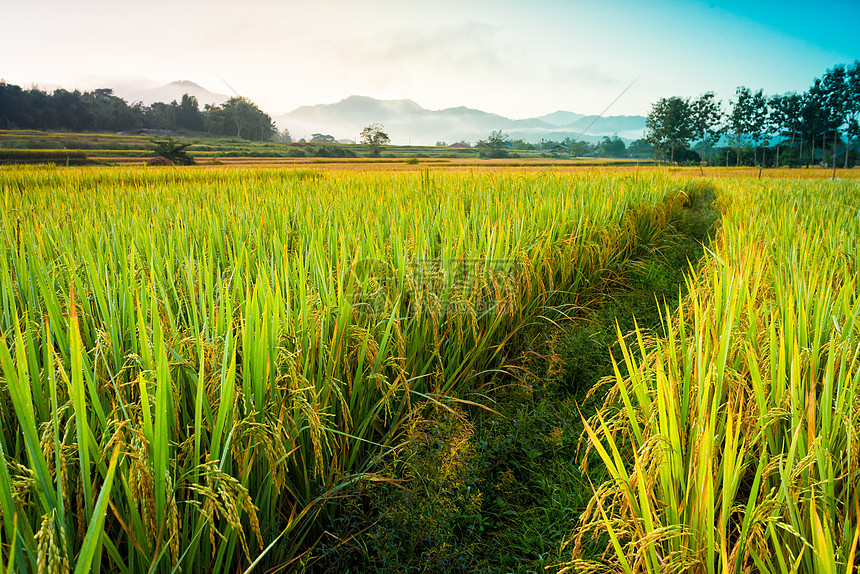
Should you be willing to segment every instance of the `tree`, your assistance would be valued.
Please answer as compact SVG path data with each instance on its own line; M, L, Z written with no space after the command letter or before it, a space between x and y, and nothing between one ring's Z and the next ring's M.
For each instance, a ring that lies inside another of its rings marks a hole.
M800 133L802 102L801 96L795 93L773 96L769 103L768 130L777 137L777 150L776 165L780 166L779 151L784 138L788 139L788 149L794 150L797 138ZM799 160L800 156L793 151L790 156L789 166Z
M246 98L240 97L232 97L222 107L207 108L208 115L214 114L221 117L214 118L209 124L212 128L221 129L219 133L211 132L215 135L234 135L239 138L252 140L269 141L277 131L270 116L262 111L252 102Z
M188 94L184 94L179 105L175 110L175 122L177 129L198 132L204 130L204 114L200 111L198 101L196 97Z
M763 137L768 115L768 103L761 89L753 95L750 103L751 107L749 121L747 128L754 145L754 164L758 165L757 153L757 149Z
M832 158L834 173L836 168L836 150L839 131L844 125L847 129L851 119L850 89L845 66L840 64L827 71L822 80L823 98L825 102L828 128L833 130Z
M715 97L713 92L706 92L690 104L691 120L691 130L697 137L701 135L702 149L701 158L705 158L705 153L706 147L709 148L717 142L721 133L720 125L723 115L719 101L715 101Z
M568 144L569 152L572 157L583 157L588 155L593 147L588 142L582 141L573 141Z
M310 142L313 143L336 143L336 138L333 136L327 134L313 133Z
M597 151L598 155L602 157L619 158L626 158L628 155L628 151L623 141L616 134L612 138L605 136L598 146Z
M810 163L815 163L815 151L816 139L820 134L824 140L825 136L827 118L826 107L824 99L824 93L822 88L820 79L815 79L813 84L806 93L803 94L801 101L800 125L801 135L801 154L803 144L804 136L808 136L810 143L811 149L806 163L808 168Z
M727 119L728 123L727 127L734 135L734 139L736 146L736 166L740 166L740 149L745 136L748 132L752 110L752 101L753 97L750 89L744 86L739 86L736 90L736 99L730 102L732 109Z
M852 143L860 136L860 59L846 69L847 95L847 99L846 114L848 119L846 132L848 143L846 146L845 163L843 167L848 168L848 153Z
M669 161L674 161L674 152L676 148L686 148L693 135L690 104L688 99L676 97L662 98L652 105L652 109L646 118L646 129L643 139L652 145L657 151L659 156L664 158L668 155Z
M363 129L360 135L362 142L367 144L370 148L371 154L374 157L379 157L381 147L390 143L389 135L383 131L384 126L382 124L374 123Z
M275 141L287 145L291 144L293 141L289 130L285 128L285 129L275 135Z
M165 130L174 130L176 127L176 119L175 114L177 106L163 103L164 102L155 102L146 109L145 114L146 125L150 128Z
M642 139L636 139L627 148L628 155L633 158L642 159L654 157L654 148L649 143Z
M508 135L499 130L491 132L487 140L481 140L477 142L475 147L479 150L479 157L486 158L502 158L508 156L507 147L508 149Z

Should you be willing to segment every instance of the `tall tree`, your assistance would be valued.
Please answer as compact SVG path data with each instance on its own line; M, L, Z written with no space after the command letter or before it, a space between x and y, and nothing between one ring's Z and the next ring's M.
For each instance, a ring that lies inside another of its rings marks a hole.
M614 137L604 136L602 140L598 145L598 155L602 157L619 158L624 158L628 156L628 152L625 143L616 135L612 136Z
M808 139L810 146L806 167L815 162L815 154L816 140L820 134L823 140L827 121L826 107L823 88L820 79L815 79L813 85L802 95L800 121L801 137L801 149L804 139Z
M848 106L849 88L844 65L839 64L827 71L822 80L823 101L825 105L826 125L826 131L833 131L832 148L832 161L835 174L837 145L839 132L843 125L847 124L849 120L846 110ZM826 163L826 151L824 160Z
M147 127L154 129L167 130L176 130L176 110L178 106L174 100L170 105L163 102L155 102L148 107L146 111L146 121Z
M768 109L767 98L765 98L761 89L753 94L751 102L751 107L749 121L747 125L747 129L754 145L754 165L758 165L757 150L765 134L764 129L767 123Z
M196 97L188 94L184 94L179 105L175 111L175 115L176 127L181 130L196 131L202 131L204 128L204 114L200 111L198 101Z
M851 146L860 136L860 59L846 69L847 94L847 101L846 112L848 120L846 132L848 143L846 150L844 167L848 169L848 152Z
M749 119L752 114L752 94L748 87L741 86L736 89L736 99L730 102L731 108L731 112L728 117L728 127L734 136L736 147L736 166L740 166L740 150L743 139L747 132L749 123Z
M737 147L736 164L740 166L740 148L744 140L748 137L754 148L754 163L757 164L757 149L762 138L767 116L767 102L762 90L754 93L748 88L740 85L736 90L736 99L732 103L732 111L729 115L728 120L730 130L734 133Z
M716 100L713 92L707 92L690 103L691 123L691 128L694 133L702 138L702 152L701 156L704 161L706 146L710 148L719 138L721 131L720 127L723 114L721 107L720 102Z
M646 119L646 130L643 138L655 148L660 156L665 158L668 152L669 161L674 162L674 152L676 148L686 148L693 135L693 130L689 100L681 97L671 97L669 98L662 98L654 104Z
M795 93L789 93L774 98L771 103L770 108L772 112L777 118L771 123L778 126L778 136L789 138L789 146L793 148L797 138L801 121L802 103L802 97Z
M779 167L780 163L780 152L784 138L791 132L789 115L788 110L791 103L791 95L773 95L768 102L768 112L765 124L765 130L768 135L775 137L776 141L776 155L774 163L775 167Z

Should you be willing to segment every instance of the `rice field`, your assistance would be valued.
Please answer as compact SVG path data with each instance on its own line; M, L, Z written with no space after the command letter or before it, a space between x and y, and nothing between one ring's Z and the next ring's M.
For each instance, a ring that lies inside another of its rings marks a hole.
M3 209L0 218L0 486L0 548L6 569L25 571L209 572L288 567L319 535L316 518L400 439L401 423L416 402L451 402L467 389L478 392L509 374L522 327L581 305L668 226L699 186L654 174L624 176L531 174L377 173L271 169L190 169L13 167L0 169Z
M404 423L417 403L468 404L516 375L526 328L561 320L622 275L626 264L656 242L691 199L716 188L723 227L688 278L689 292L677 309L664 309L665 333L618 334L622 350L604 407L586 421L584 469L600 467L592 501L581 517L572 516L566 570L588 572L853 572L858 558L860 328L857 289L860 190L856 182L744 178L706 179L656 172L393 172L258 168L63 168L25 166L0 169L0 457L0 557L7 572L208 572L290 569L321 535L319 517L359 480L373 480L373 464L401 441Z

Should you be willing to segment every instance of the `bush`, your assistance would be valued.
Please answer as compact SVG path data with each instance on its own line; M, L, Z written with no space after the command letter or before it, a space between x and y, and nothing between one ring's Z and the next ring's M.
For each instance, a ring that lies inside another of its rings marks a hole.
M679 164L684 164L691 165L700 163L701 159L700 154L692 150L684 148L685 149L676 149L674 153L674 160Z
M187 154L185 150L193 144L191 143L181 143L176 139L168 136L165 140L151 140L156 146L154 153L154 157L162 157L168 160L175 165L193 165L196 163L192 157Z

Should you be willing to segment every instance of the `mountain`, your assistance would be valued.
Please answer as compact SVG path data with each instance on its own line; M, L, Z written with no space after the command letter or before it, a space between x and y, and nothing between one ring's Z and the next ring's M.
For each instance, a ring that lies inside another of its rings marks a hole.
M440 140L450 143L465 140L473 144L496 130L504 131L513 139L537 142L543 139L562 140L567 137L594 142L606 135L617 134L627 140L637 139L645 128L645 118L641 116L623 116L600 118L589 127L594 117L561 110L541 117L516 120L480 110L464 107L430 110L424 108L412 100L379 100L364 96L353 95L337 103L303 106L274 119L280 129L288 129L294 139L304 138L309 140L313 133L329 134L339 139L358 139L362 129L373 122L383 124L395 144L431 145Z
M146 106L156 102L168 103L174 101L180 102L183 95L188 94L196 97L201 108L207 104L218 105L227 101L229 96L212 92L192 81L184 80L172 82L168 84L152 88L145 88L131 85L115 89L116 95L130 102L142 101Z
M560 110L557 111L537 118L537 119L558 127L562 127L575 122L586 116L582 114Z

